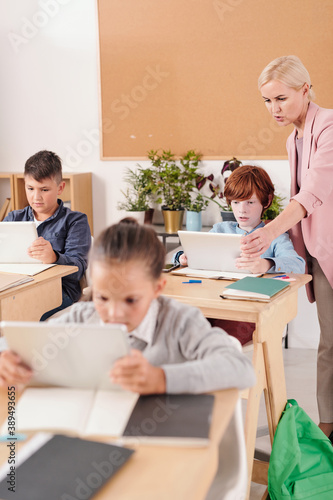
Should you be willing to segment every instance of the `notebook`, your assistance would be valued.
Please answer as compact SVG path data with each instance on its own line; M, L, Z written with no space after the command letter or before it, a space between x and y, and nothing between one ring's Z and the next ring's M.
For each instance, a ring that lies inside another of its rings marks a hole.
M4 321L0 323L0 328L9 348L19 354L23 361L35 371L30 384L34 386L48 385L89 389L111 389L112 385L109 376L109 372L115 360L129 353L129 345L127 339L127 330L124 325L106 324L97 325L66 323L68 324L54 324L47 322L16 322Z
M31 245L38 237L36 226L34 222L30 222L28 221L24 222L18 221L20 222L0 222L0 263L15 263L20 264L42 262L38 260L28 256L27 251Z
M240 270L235 267L235 260L241 255L240 246L240 240L243 235L233 234L189 231L178 231L179 238L188 262L188 267L191 271L186 273L186 267L183 271L187 274L195 276L194 269L202 272L196 276L214 278L223 278L225 273L228 273L227 278L230 279L239 275L246 276L252 274L244 269ZM171 272L174 274L182 274L182 269ZM202 271L208 271L207 276Z
M23 275L30 276L30 277L40 273L49 268L57 265L55 264L46 264L40 263L37 259L36 263L28 263L24 264L20 263L10 263L6 264L0 263L0 273L20 274Z
M226 286L221 295L221 298L252 300L268 302L279 293L281 293L290 286L288 282L270 278L247 277L236 282Z
M29 276L17 274L10 274L4 273L6 274L0 274L0 292L11 288L28 282L33 281L33 278Z
M40 433L35 436L21 449L16 459L16 464L11 472L9 462L0 470L0 497L4 500L66 500L83 498L88 500L94 497L96 493L130 458L134 450L110 444L85 440L61 435L52 435L44 433ZM14 490L9 490L10 486Z

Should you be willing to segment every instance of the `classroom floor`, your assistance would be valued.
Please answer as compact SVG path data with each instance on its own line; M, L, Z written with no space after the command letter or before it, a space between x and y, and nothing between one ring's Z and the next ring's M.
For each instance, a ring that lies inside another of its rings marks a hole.
M313 349L301 349L292 348L283 350L284 363L287 389L287 397L291 399L295 399L298 403L317 424L318 422L318 414L316 400L316 361L317 351ZM267 424L264 402L262 398L259 416L258 432L257 435L264 434ZM271 451L269 436L265 435L257 438L256 445L256 449L268 453ZM259 485L252 483L250 495L250 500L260 500L265 491L265 486Z

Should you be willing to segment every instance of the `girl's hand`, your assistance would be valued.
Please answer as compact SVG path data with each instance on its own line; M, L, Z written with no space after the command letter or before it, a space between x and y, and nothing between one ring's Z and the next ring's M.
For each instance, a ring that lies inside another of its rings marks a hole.
M246 271L249 271L254 274L263 274L267 272L271 268L273 264L269 259L264 259L260 257L252 257L251 255L241 254L240 258L236 259L236 266L238 269L242 269Z
M187 258L185 254L182 254L179 258L179 263L183 266L187 266Z
M6 387L10 385L27 384L31 378L33 373L27 366L23 364L21 359L18 355L13 352L8 350L1 353L0 358L0 384L2 387Z
M110 373L110 375L112 382L120 385L123 389L142 394L149 394L166 393L166 385L165 374L162 368L153 366L147 361L139 350L132 349L130 355L125 356L116 361Z
M268 230L268 226L266 226L256 230L252 233L245 236L241 238L241 248L242 254L253 257L257 257L263 254L269 247L273 239L271 238Z

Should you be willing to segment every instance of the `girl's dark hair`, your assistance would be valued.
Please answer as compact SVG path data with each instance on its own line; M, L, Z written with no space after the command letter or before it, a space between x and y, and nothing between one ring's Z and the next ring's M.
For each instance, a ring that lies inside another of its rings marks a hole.
M123 219L118 223L111 226L106 229L99 235L95 241L91 252L90 261L107 261L111 260L119 263L123 263L131 261L141 261L145 266L151 278L156 279L160 277L165 261L165 249L155 232L151 227L145 225L141 225L134 219L129 217Z

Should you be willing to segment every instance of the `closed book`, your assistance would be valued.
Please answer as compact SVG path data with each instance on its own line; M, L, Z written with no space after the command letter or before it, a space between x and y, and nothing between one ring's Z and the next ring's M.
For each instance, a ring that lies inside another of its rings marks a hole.
M5 500L60 500L89 499L95 496L97 490L107 482L128 460L135 450L104 443L91 441L60 435L37 435L24 447L31 449L25 451L26 459L11 469L9 464L1 470L0 485L0 499ZM23 448L17 458L17 462L24 449ZM39 438L40 443L36 443Z
M131 442L131 438L135 437L136 440L143 441L153 444L164 444L167 438L167 445L181 445L202 446L208 444L209 440L209 434L214 402L214 396L206 394L201 395L195 394L158 394L156 395L150 395L140 396L133 410L123 433L123 440Z
M261 301L268 302L279 293L281 293L290 286L288 282L286 282L272 278L246 277L234 283L227 285L220 296L223 298L236 299Z

